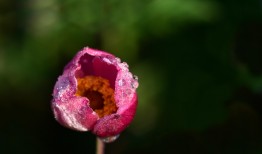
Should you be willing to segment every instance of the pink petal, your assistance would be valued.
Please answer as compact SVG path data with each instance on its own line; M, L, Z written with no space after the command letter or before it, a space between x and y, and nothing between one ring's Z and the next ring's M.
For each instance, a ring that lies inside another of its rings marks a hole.
M137 105L137 98L136 89L138 86L138 80L129 72L128 65L109 53L89 48L84 48L83 50L79 51L71 61L64 69L63 75L59 77L54 89L53 94L52 107L56 120L62 125L75 130L82 131L92 130L93 133L101 137L107 137L119 134L121 132L130 124L134 117ZM89 98L76 96L75 95L77 88L77 82L76 78L86 76L88 75L99 76L109 80L111 86L115 91L114 95L116 104L118 108L117 112L113 114L100 118L98 116L89 105Z

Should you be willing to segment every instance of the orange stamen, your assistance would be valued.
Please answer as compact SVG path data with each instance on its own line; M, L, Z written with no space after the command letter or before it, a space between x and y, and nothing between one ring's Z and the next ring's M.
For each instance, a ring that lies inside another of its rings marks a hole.
M98 114L100 118L113 113L116 113L117 109L114 98L114 91L110 86L110 84L108 80L104 78L97 76L85 76L85 77L77 79L78 84L77 89L76 96L81 96L86 97L89 99L90 103L90 107Z

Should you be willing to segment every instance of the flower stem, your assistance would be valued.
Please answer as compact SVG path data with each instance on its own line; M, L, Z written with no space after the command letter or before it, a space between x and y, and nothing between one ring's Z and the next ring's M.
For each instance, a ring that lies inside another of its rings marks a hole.
M104 154L104 151L105 145L103 141L97 137L96 142L97 142L96 145L96 154Z

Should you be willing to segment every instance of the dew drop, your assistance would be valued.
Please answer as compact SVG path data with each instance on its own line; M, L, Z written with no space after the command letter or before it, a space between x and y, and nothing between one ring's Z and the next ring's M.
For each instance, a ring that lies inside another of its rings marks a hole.
M115 59L119 64L121 62L120 58L116 57Z
M132 91L131 89L127 89L122 93L122 97L125 98L129 96L131 96L129 95L133 92Z
M125 62L122 63L124 67L128 68L130 66Z
M138 83L135 81L136 82L132 82L131 86L132 84L132 88L134 88L134 89L138 87Z
M106 143L110 143L116 140L120 135L119 134L117 135L103 138L101 138L102 141Z
M109 64L113 64L114 62L114 60L109 58L103 58L103 62L104 61Z
M126 81L124 79L120 79L118 82L119 86L125 86L126 85Z
M122 98L126 98L128 96L126 92L122 92L121 94Z
M134 75L133 76L134 80L138 80L138 76Z
M138 78L135 74L133 77L133 81L131 83L132 88L137 88L139 86L138 82Z
M64 79L64 80L58 83L57 91L58 90L62 90L66 89L69 84L69 80L68 79Z
M66 101L66 92L68 91L68 87L70 84L70 80L69 82L68 78L64 77L66 78L60 79L61 80L57 82L56 89L57 93L55 97L58 98L59 98L63 101Z

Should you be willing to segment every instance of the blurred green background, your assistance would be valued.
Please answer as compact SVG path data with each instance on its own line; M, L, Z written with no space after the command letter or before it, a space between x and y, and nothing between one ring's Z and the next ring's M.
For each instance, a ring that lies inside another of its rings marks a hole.
M0 138L0 153L6 153L45 154L49 153L78 154L95 153L95 136L88 132L84 133L72 131L61 126L54 120L50 107L51 96L54 85L63 68L78 51L86 46L111 52L129 64L131 71L139 77L139 104L137 114L132 124L121 134L119 139L113 143L107 145L105 153L122 154L146 153L203 154L258 154L262 152L262 0L121 0L96 0L0 0Z

